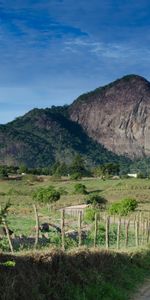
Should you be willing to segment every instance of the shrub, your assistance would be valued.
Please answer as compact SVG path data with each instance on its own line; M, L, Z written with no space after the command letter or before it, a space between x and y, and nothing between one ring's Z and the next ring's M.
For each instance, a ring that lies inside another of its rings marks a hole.
M86 186L80 183L79 183L75 185L74 188L74 193L77 194L87 194Z
M125 198L127 199L123 199L123 200L112 204L109 209L110 214L117 214L122 216L129 215L127 214L136 210L134 209L136 209L138 205L137 200L130 198Z
M50 186L46 188L40 188L36 191L33 194L33 199L39 202L44 203L52 203L60 199L60 192L55 190L56 189L52 186Z
M86 209L84 215L84 220L86 223L90 223L94 221L95 219L95 213L98 211L94 208L89 208L91 207L87 208Z
M96 193L93 193L89 195L86 200L86 204L90 204L94 206L102 206L106 204L107 200L103 197Z

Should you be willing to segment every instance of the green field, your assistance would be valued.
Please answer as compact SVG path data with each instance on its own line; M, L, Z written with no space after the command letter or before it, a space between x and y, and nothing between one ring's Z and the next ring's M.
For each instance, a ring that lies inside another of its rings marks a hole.
M4 203L10 199L14 209L15 210L23 212L26 214L29 209L30 212L30 208L33 202L32 198L32 194L38 187L42 187L52 185L58 188L63 187L69 193L66 195L61 197L61 199L55 204L56 208L63 207L67 205L73 205L77 204L84 203L85 196L77 195L73 195L74 189L74 185L78 182L65 179L55 181L48 177L44 177L44 182L34 181L33 182L25 178L21 181L14 181L8 180L0 181L0 204ZM121 200L122 198L129 197L133 197L137 199L139 203L141 209L146 210L150 209L150 179L134 179L106 180L104 181L100 179L90 178L92 179L83 179L78 181L86 185L88 192L96 192L102 195L107 199L109 203L115 201Z
M72 181L65 178L53 181L51 177L44 177L43 181L36 181L34 177L26 176L22 180L18 181L12 180L0 180L0 203L2 206L8 201L12 202L9 210L8 221L9 226L17 236L22 235L34 237L35 235L35 217L34 215L32 194L40 187L46 187L52 185L57 189L64 188L67 193L66 195L62 195L60 199L54 204L50 208L46 205L38 205L38 211L40 219L40 223L47 222L51 222L59 226L61 222L61 213L59 209L67 206L81 204L85 203L86 195L74 194L74 187L77 181ZM100 179L92 178L85 178L78 182L86 185L88 193L92 193L95 192L105 197L108 202L107 207L111 203L127 197L138 199L138 211L142 210L143 214L150 211L150 180L144 179L124 179L114 180L110 179L104 181ZM77 229L77 217L67 216L66 217L66 230ZM60 240L54 238L53 244L60 245Z
M34 178L25 177L20 181L10 181L4 180L0 182L0 204L3 206L9 199L11 203L8 215L8 226L13 229L16 236L25 235L18 241L18 248L13 249L18 252L15 255L3 254L9 250L7 238L0 240L0 249L5 252L0 253L0 260L1 280L3 288L0 290L2 299L10 299L10 295L15 299L28 299L46 299L46 296L56 300L63 299L71 299L78 300L82 299L126 300L136 291L137 285L143 283L146 277L149 277L149 264L150 260L149 245L145 241L143 235L140 241L140 246L137 250L135 242L135 227L131 226L129 234L129 247L125 249L125 226L122 225L120 236L120 249L116 251L117 247L116 238L117 228L117 224L110 224L109 237L110 235L110 247L111 251L105 249L105 221L99 224L98 233L100 236L97 241L97 248L92 249L94 240L94 222L86 226L91 226L89 233L82 245L83 246L78 248L78 241L65 237L65 246L66 252L60 252L61 244L61 236L51 231L46 243L40 236L40 242L37 250L33 249L35 238L35 220L32 195L39 187L46 187L53 185L56 189L63 188L67 191L67 195L62 195L60 199L50 209L45 205L37 205L41 224L48 221L57 225L61 225L61 213L59 209L70 205L81 204L85 202L86 195L74 194L74 187L77 181L71 181L65 178L55 181L48 177L44 177L44 181L35 181ZM127 197L137 198L138 202L137 215L139 211L143 211L143 215L149 214L150 208L150 181L145 179L135 179L105 180L91 178L78 181L86 186L88 193L96 192L106 198L109 204ZM66 215L65 230L77 229L78 225L78 216L72 216ZM27 238L28 242L25 247L22 241ZM30 279L34 278L33 274L35 274L35 281ZM105 212L101 212L102 218Z

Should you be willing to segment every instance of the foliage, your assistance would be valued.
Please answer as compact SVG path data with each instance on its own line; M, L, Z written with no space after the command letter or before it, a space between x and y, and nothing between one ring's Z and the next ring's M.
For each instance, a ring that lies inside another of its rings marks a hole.
M4 238L0 239L0 247L1 251L6 252L8 252L10 249L7 237L2 237Z
M111 205L109 209L110 214L115 214L123 216L127 215L131 212L132 212L137 208L138 204L137 200L129 198L125 198L127 199L123 199L122 201L116 202Z
M26 165L25 164L21 164L19 167L18 172L20 174L24 173L28 173L28 169Z
M60 192L55 190L56 189L52 186L50 186L46 188L40 188L36 191L33 194L33 200L35 200L42 203L51 203L55 202L60 199Z
M61 162L63 163L59 163L57 166L57 168L56 168L54 173L52 173L56 176L67 176L69 172L68 167L65 162Z
M0 225L3 221L3 220L7 218L8 212L9 209L11 205L10 201L8 201L4 206L3 208L1 205L0 214Z
M84 220L86 223L90 223L94 221L95 219L95 213L98 211L94 208L89 207L87 208L86 209L84 215Z
M133 298L133 294L149 275L149 269L150 253L148 248L141 251L128 253L119 253L112 251L90 251L85 249L73 251L70 253L64 253L53 249L45 253L30 253L13 257L15 265L13 270L8 271L7 267L1 267L0 278L0 290L1 300L6 299L6 292L7 294L7 300L18 299L18 294L23 300L28 299L34 299L39 300L44 299L66 299L79 300L83 299L90 300L94 299L109 300L125 300ZM1 254L0 263L8 261L8 256Z
M4 179L8 177L7 167L4 166L0 166L0 179Z
M1 138L0 149L4 159L8 161L12 161L12 164L24 165L28 167L28 172L33 172L37 175L44 174L50 174L50 168L57 160L61 163L72 164L69 174L77 172L81 172L85 177L87 166L89 167L93 164L102 164L110 162L117 163L126 163L131 161L125 157L121 157L104 148L104 146L92 140L85 132L79 124L70 120L67 115L67 108L62 108L52 107L52 109L34 109L25 115L4 126L0 126L0 134ZM13 149L16 144L17 142L17 149L14 157L13 151L9 151L9 158L6 150L8 146ZM62 170L64 174L64 166L57 170L59 174ZM81 159L75 159L78 155L82 157ZM5 143L2 143L3 137L5 137ZM47 126L47 124L51 124L51 126ZM80 160L81 164L77 164ZM82 159L85 163L83 164Z
M90 204L94 206L101 206L101 207L106 204L107 200L102 196L97 193L91 193L91 195L90 193L86 199L86 204Z
M83 157L79 154L77 154L74 158L70 167L71 173L72 174L78 173L82 176L86 175L87 172L86 171L85 165Z
M97 177L101 177L106 176L104 177L109 177L113 175L119 175L120 171L120 166L119 162L117 163L116 163L110 162L112 163L108 163L96 166L92 171L93 171L93 175Z
M82 177L81 173L76 172L76 173L71 174L70 179L73 180L80 180Z
M87 194L87 189L85 185L80 183L79 183L75 185L74 186L74 193L77 194L85 194L83 195Z
M7 262L0 263L0 265L8 267L15 267L16 263L13 261L5 261Z

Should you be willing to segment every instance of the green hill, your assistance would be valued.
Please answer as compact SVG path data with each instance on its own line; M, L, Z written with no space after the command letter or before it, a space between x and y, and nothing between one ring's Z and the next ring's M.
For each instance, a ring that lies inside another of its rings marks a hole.
M79 124L70 120L67 116L67 108L60 107L56 108L54 107L51 109L34 109L23 116L5 125L0 126L0 164L17 165L23 163L30 167L42 167L51 165L56 161L64 161L68 164L76 154L80 153L84 158L88 165L94 165L111 161L124 163L128 160L113 153L100 144L92 140L85 132Z

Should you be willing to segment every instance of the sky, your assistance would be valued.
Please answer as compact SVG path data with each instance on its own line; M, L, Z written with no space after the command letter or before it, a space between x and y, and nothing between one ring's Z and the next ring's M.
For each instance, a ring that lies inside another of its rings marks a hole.
M25 113L34 107L43 108L53 105L62 105L69 104L81 94L96 88L102 86L127 74L138 74L150 80L150 0L91 0L36 0L0 0L0 123L4 124Z

